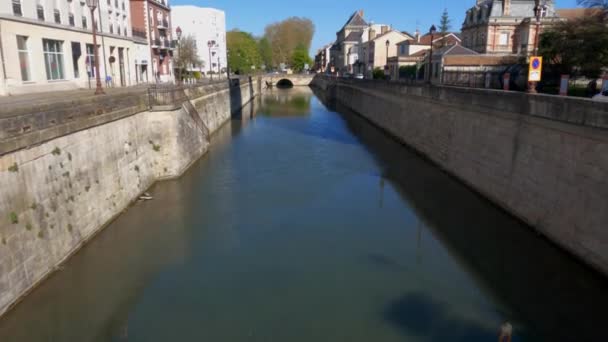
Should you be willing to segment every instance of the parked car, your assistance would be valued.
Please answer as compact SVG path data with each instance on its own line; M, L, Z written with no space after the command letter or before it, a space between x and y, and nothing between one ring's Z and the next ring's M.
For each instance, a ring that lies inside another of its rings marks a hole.
M604 102L608 102L608 90L604 90L604 91L596 95L592 98L593 101Z
M355 78L358 79L364 79L364 75L361 73L359 73L355 75Z

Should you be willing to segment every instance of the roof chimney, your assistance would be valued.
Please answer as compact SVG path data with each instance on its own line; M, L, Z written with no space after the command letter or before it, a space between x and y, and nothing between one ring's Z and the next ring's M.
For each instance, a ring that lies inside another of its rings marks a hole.
M389 27L385 25L382 25L381 28L381 34L384 34L388 32L389 31Z
M375 39L376 37L376 31L372 28L370 28L369 31L369 35L368 40L371 41Z
M415 37L414 37L416 41L416 42L420 42L420 30L417 28L415 32Z
M364 16L364 10L359 10L359 15L362 19Z
M511 2L511 0L503 0L503 16L510 16Z

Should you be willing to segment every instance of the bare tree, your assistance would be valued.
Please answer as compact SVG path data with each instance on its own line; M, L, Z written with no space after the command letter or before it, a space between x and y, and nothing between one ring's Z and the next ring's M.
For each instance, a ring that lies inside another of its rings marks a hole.
M179 71L178 77L179 76L180 80L186 71L198 68L203 67L203 63L201 59L198 54L195 38L191 35L186 35L179 40L177 50L177 54L175 58L175 66Z

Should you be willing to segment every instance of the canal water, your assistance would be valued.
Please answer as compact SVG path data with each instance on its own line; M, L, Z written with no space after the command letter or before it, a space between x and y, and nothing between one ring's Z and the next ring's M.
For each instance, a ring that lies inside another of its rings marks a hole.
M605 323L608 304L608 283L540 236L346 109L325 104L307 88L275 91L251 104L213 136L211 151L178 180L159 183L150 190L155 200L135 204L0 321L0 341L226 341L295 342L327 341L366 342L419 341L497 342L499 327L507 321L514 326L514 341L606 341Z

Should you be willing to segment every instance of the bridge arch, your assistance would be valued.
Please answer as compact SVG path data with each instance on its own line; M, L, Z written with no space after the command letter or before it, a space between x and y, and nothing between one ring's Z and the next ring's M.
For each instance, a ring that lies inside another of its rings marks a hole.
M276 83L276 87L285 89L286 88L291 88L295 85L294 84L291 79L286 78L282 78Z

